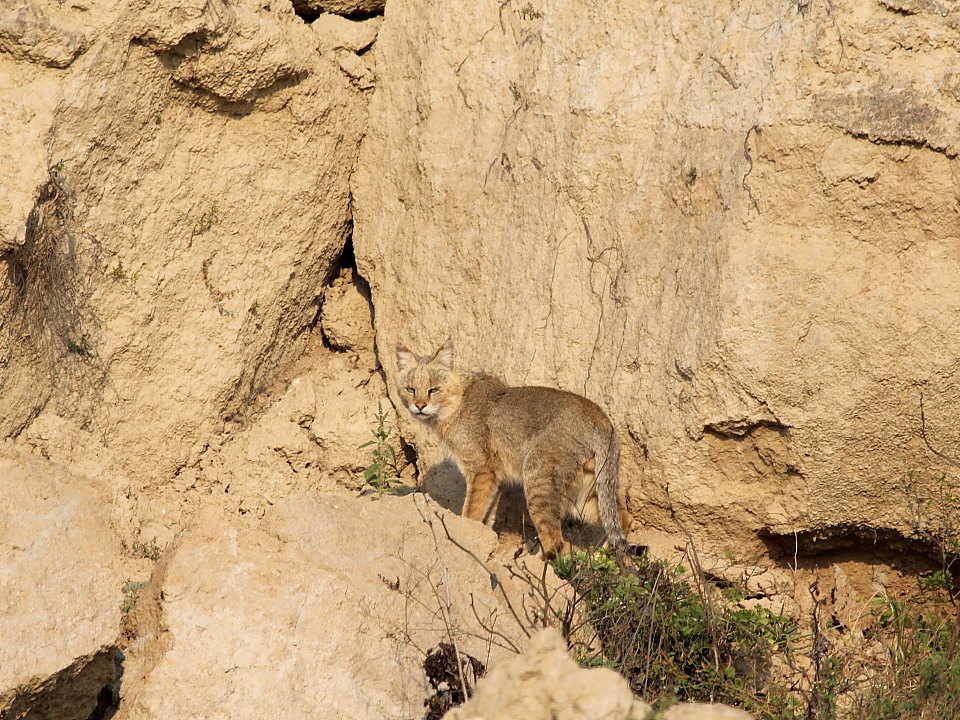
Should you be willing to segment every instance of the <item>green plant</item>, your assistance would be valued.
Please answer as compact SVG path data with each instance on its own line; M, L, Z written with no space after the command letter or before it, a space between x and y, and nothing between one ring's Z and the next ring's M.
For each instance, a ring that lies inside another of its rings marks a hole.
M878 623L871 636L885 649L879 670L867 688L857 693L850 717L856 720L880 720L960 717L960 628L955 617L946 617L940 612L911 608L909 602L882 597L874 602L873 614Z
M122 589L124 595L124 599L121 605L121 611L124 615L130 612L136 605L139 599L140 593L144 587L148 584L148 581L127 581Z
M519 11L517 11L521 18L528 20L539 19L543 17L543 13L534 9L531 2L527 2Z
M85 358L91 358L93 354L89 347L85 338L81 338L80 342L68 337L65 341L69 352Z
M152 540L146 543L139 541L133 541L131 548L131 552L134 557L152 560L155 562L159 560L161 553L161 548Z
M370 448L371 463L364 472L364 480L376 490L379 497L386 493L394 493L398 490L395 486L399 483L400 471L397 452L394 448L390 438L391 432L387 422L387 414L383 411L382 404L378 403L378 410L375 416L373 438L360 445L358 449L365 449Z
M772 656L791 652L799 634L797 622L759 606L748 607L735 603L716 588L697 583L686 568L643 558L628 559L603 550L593 553L582 551L558 558L554 566L559 577L569 580L579 595L586 624L596 637L576 644L578 661L587 667L602 664L614 667L627 678L635 692L660 708L678 701L700 701L723 702L741 706L764 718L791 718L795 701L787 693L767 688Z

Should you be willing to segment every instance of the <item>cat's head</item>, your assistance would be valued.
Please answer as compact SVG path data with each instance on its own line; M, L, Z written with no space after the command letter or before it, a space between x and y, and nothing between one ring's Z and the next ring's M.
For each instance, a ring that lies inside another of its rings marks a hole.
M455 411L459 405L462 393L460 380L454 370L454 353L452 341L448 339L432 356L418 356L402 345L396 347L398 376L397 390L404 403L412 415L421 421L431 421L445 417Z

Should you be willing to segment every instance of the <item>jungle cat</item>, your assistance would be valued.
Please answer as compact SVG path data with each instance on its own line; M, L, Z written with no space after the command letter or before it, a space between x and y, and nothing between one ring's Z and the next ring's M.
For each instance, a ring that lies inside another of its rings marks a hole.
M484 523L506 482L522 484L529 512L537 532L544 557L553 559L563 548L561 524L567 513L596 522L598 517L610 544L621 548L627 545L625 533L631 523L618 482L619 440L611 421L595 403L581 396L554 388L529 386L511 387L485 374L465 374L462 378L454 369L454 346L449 339L433 356L418 356L402 345L397 345L398 393L413 416L433 428L466 477L466 492L462 515Z

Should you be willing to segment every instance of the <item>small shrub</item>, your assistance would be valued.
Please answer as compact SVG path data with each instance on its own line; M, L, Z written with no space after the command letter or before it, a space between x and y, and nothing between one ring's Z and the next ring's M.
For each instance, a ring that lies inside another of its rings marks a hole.
M193 231L193 235L199 235L205 233L218 223L221 218L219 209L217 204L213 203L207 210L202 213L195 223Z
M86 339L81 339L80 341L76 341L68 337L65 341L69 352L85 358L90 358L94 355L87 344Z
M886 651L882 664L869 686L857 693L850 717L856 720L884 720L896 718L906 720L925 718L960 718L960 627L954 617L944 617L941 612L919 610L909 606L907 602L885 598L874 602L873 613L878 622L872 638L880 641Z
M155 541L150 541L146 543L139 541L133 541L131 548L132 555L137 558L149 559L155 562L159 560L161 553L161 548L157 545Z
M798 633L797 622L761 607L745 607L721 595L719 589L698 587L683 566L674 567L642 557L634 559L618 558L606 550L593 554L581 551L558 559L555 568L559 576L570 581L581 597L586 621L596 634L596 642L585 642L578 659L585 667L601 664L613 667L626 677L635 693L660 708L678 701L722 702L746 708L761 717L791 718L793 702L786 693L766 692L772 655L790 652Z

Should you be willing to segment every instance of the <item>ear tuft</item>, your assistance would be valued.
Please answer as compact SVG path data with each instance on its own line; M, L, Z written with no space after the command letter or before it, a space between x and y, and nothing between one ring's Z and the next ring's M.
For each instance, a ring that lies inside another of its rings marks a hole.
M408 370L416 361L416 356L405 346L399 343L396 347L397 364L398 372L402 373Z
M454 359L455 357L452 339L448 338L442 347L439 349L433 359L448 370L452 372L454 368Z

